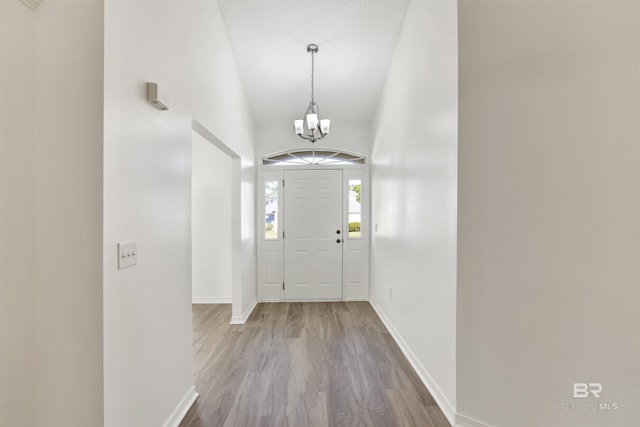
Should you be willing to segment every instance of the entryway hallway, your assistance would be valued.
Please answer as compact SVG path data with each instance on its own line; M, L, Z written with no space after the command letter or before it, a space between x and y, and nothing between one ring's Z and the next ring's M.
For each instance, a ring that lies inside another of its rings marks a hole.
M245 325L230 325L231 305L193 304L195 384L200 396L180 425L181 427L222 426L232 427L271 426L319 427L326 426L399 426L446 427L450 425L371 306L368 302L338 302L334 303L259 303Z

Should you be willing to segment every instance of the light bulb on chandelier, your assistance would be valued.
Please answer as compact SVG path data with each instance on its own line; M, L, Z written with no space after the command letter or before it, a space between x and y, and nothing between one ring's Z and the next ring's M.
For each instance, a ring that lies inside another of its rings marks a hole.
M311 100L305 112L304 119L294 120L294 130L296 134L302 138L310 141L313 143L329 134L330 128L330 119L320 119L319 109L314 99L314 56L318 51L318 46L315 44L310 44L307 46L307 50L311 55Z

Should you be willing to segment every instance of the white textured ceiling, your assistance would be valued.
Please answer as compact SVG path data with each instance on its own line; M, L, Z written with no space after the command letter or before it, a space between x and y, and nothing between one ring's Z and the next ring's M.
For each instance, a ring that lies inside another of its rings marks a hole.
M311 55L305 51L308 43L315 43L319 45L315 66L315 97L322 117L331 119L334 127L343 124L369 124L375 110L408 4L407 0L218 0L224 18L255 123L259 126L283 124L292 125L293 120L302 117L310 99Z

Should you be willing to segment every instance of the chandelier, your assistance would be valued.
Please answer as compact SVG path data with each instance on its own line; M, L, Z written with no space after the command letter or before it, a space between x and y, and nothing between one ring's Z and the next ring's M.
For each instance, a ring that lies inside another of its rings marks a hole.
M302 138L310 141L313 143L329 134L330 128L330 120L326 119L320 119L319 110L314 98L314 56L318 51L318 46L315 44L310 44L307 46L307 50L311 55L311 100L305 112L305 119L294 120L294 129L296 134Z

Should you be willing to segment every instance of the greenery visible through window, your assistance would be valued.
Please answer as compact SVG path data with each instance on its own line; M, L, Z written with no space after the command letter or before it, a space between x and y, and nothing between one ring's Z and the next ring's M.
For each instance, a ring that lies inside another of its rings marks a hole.
M348 213L349 229L349 239L355 238L357 239L362 237L361 224L361 179L353 179L349 181L349 188L348 205L349 209Z
M265 181L265 239L270 240L278 239L278 185L279 181L275 180L276 181Z

